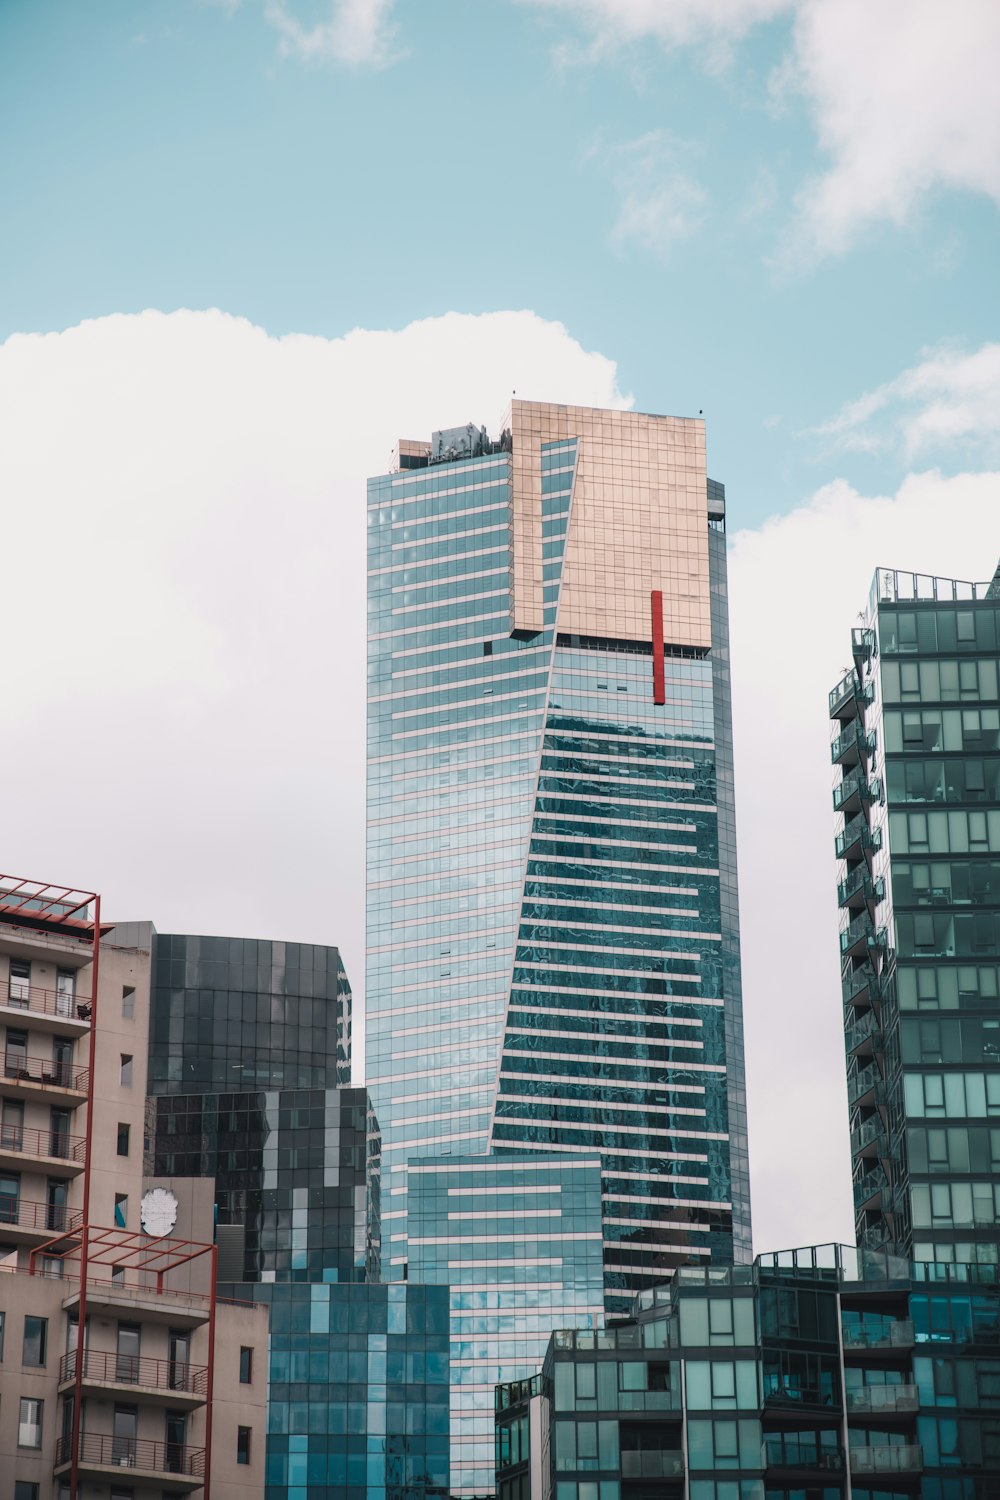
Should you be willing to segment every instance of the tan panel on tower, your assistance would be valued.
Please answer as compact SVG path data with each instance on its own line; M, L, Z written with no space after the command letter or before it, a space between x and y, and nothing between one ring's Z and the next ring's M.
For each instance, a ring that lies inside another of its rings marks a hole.
M573 437L579 439L577 469L559 605L558 629L565 633L644 641L651 640L651 592L662 589L665 643L708 648L711 642L705 440L704 420L514 400L510 419L513 441L513 628L536 631L542 628L541 444Z

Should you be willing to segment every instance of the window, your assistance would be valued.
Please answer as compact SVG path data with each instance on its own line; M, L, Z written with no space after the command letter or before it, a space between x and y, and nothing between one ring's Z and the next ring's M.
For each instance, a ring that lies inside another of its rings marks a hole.
M42 1440L43 1402L33 1398L22 1397L20 1401L17 1445L23 1448L40 1449Z
M44 1367L46 1363L47 1341L47 1319L34 1316L25 1316L24 1323L22 1362L24 1366Z
M241 1346L239 1365L239 1380L243 1385L252 1383L253 1347Z
M14 1500L39 1500L39 1484L31 1481L16 1480L14 1487Z
M135 986L123 986L122 997L122 1015L123 1019L130 1020L134 1019L135 1003Z
M117 1155L125 1157L129 1156L130 1127L128 1123L119 1122L117 1128Z
M0 1309L0 1361L2 1361L3 1355L3 1345L5 1322L5 1313Z
M11 960L9 971L9 1005L14 1008L29 1008L30 1000L30 965L26 962Z
M239 1426L237 1432L237 1465L250 1465L251 1438L251 1428Z
M129 1054L120 1054L120 1084L124 1087L131 1087L132 1083L132 1072L133 1056Z
M128 1199L126 1194L120 1194L116 1193L114 1205L114 1222L116 1227L125 1229L126 1225Z

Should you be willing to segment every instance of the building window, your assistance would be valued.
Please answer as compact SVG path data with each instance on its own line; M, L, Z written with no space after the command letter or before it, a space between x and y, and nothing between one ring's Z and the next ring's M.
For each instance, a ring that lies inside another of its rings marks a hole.
M239 1383L248 1384L252 1383L253 1347L241 1346L239 1368Z
M237 1465L250 1465L251 1438L251 1428L239 1426L237 1432Z
M11 960L9 970L9 1005L14 1008L29 1008L30 1002L30 964L19 961Z
M135 1003L135 986L123 986L122 997L122 1015L123 1019L130 1020L134 1019Z
M130 1127L128 1123L119 1122L117 1128L117 1155L125 1157L129 1156Z
M128 1199L126 1194L120 1194L116 1193L114 1205L114 1222L116 1227L124 1229L126 1225Z
M43 1409L43 1402L33 1398L22 1397L20 1400L17 1447L33 1449L40 1449L42 1437Z
M132 1083L132 1072L133 1056L128 1054L120 1054L120 1084L124 1087L131 1087Z
M24 1322L22 1364L26 1366L44 1367L46 1363L47 1343L47 1319L34 1316L26 1316Z
M38 1483L30 1481L16 1480L14 1487L14 1500L39 1500L39 1496L40 1492Z

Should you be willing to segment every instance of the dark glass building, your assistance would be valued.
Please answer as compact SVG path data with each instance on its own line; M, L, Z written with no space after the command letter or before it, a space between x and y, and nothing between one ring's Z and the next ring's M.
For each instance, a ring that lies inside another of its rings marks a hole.
M542 1371L530 1380L496 1388L496 1455L498 1500L861 1500L996 1500L1000 1493L1000 1278L995 1267L912 1263L878 1253L826 1246L758 1258L753 1267L679 1269L669 1285L639 1294L633 1317L601 1333L556 1332L550 1343Z
M1000 665L1000 592L996 584L973 584L882 569L876 573L864 622L852 631L853 667L829 694L834 733L831 757L841 776L832 796L838 819L840 938L856 1220L859 1243L930 1261L997 1265L1000 1254Z

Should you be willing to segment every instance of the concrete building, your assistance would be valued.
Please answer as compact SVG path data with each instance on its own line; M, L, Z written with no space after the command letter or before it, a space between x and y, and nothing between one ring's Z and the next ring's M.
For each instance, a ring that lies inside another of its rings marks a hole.
M433 1261L444 1276L459 1265L469 1289L454 1301L452 1488L475 1495L492 1485L492 1384L525 1372L528 1328L538 1340L539 1278L573 1321L593 1324L592 1235L600 1233L605 1312L626 1313L636 1290L662 1281L677 1264L747 1262L750 1243L727 626L724 489L707 478L703 421L515 401L496 442L472 425L400 442L391 471L369 482L369 772L367 1074L383 1142L383 1275L398 1280ZM504 1179L478 1181L481 1208L451 1206L433 1228L420 1191L418 1255L410 1252L407 1163L427 1178L469 1158L518 1159L528 1182L531 1156L563 1156L568 1180L580 1160L600 1162L600 1224L585 1222L581 1207L530 1213L531 1198L497 1219ZM512 1251L495 1256L477 1213L496 1233Z
M216 1296L213 1192L210 1182L147 1174L143 1152L150 1015L150 957L148 949L122 942L101 920L98 895L0 875L0 1024L4 1029L4 1062L0 1086L0 1438L4 1494L22 1500L147 1500L178 1493L232 1500L263 1495L267 1311L251 1302L223 1305Z
M834 790L843 997L858 1244L936 1263L997 1265L1000 1255L1000 593L997 582L979 584L878 569L862 623L851 631L853 666L830 693L833 762L840 775Z

